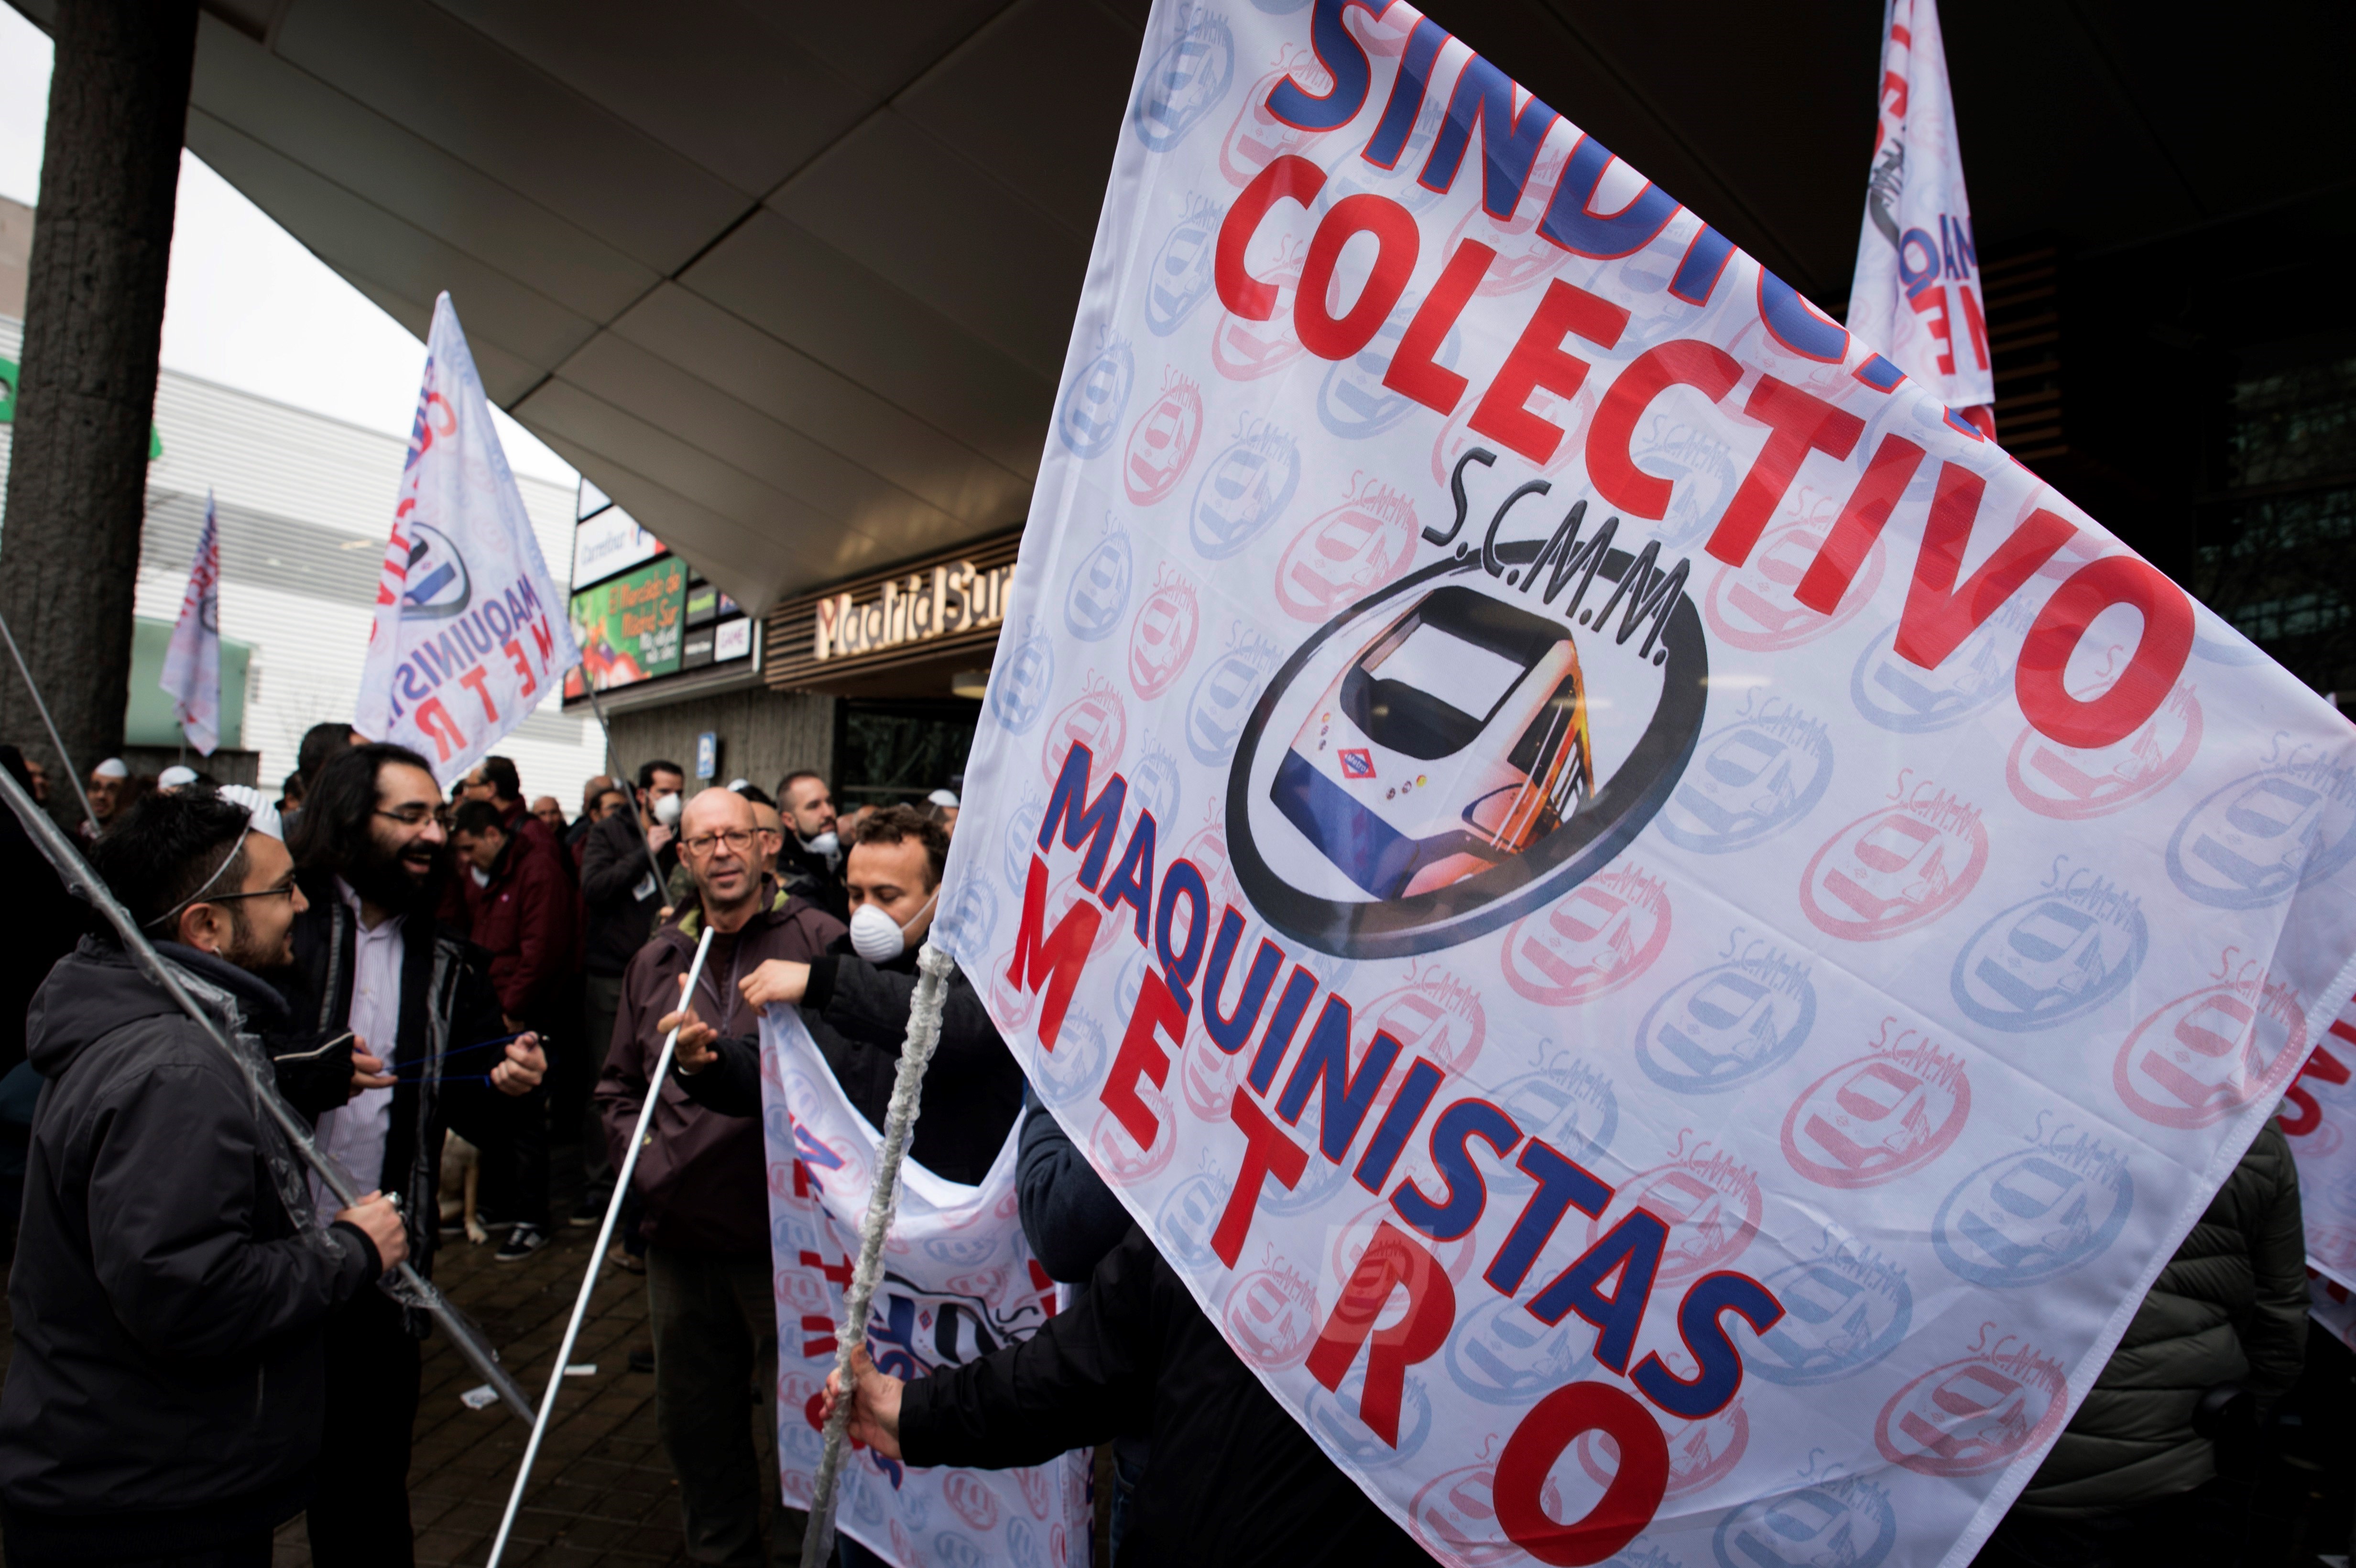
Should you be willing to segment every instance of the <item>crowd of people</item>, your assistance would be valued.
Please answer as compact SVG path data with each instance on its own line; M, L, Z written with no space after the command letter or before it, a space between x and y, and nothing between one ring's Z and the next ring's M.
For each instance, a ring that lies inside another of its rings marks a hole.
M276 802L198 776L141 780L111 761L88 774L94 869L245 1058L235 1061L61 891L5 972L0 1122L23 1104L12 1360L0 1398L0 1529L9 1563L263 1564L275 1526L300 1511L322 1568L412 1561L406 1477L419 1395L423 1312L380 1281L404 1259L423 1272L469 1222L517 1263L548 1243L553 1193L580 1194L565 1221L598 1223L643 1106L656 1100L611 1262L645 1278L659 1434L677 1477L686 1557L719 1568L795 1562L803 1526L760 1463L756 1426L775 1419L776 1333L759 1084L761 1010L795 1008L851 1105L882 1125L958 815L957 795L841 811L815 771L697 790L670 761L587 782L576 816L551 795L527 801L512 763L488 756L446 796L421 756L321 725ZM967 976L953 969L910 1156L950 1181L977 1182L1019 1126L1019 1220L1043 1268L1078 1294L1035 1338L910 1382L861 1361L828 1386L859 1444L907 1464L1002 1467L1112 1445L1111 1545L1118 1563L1408 1563L1429 1559L1275 1401L1034 1094ZM2145 1303L2113 1361L1982 1561L2047 1564L2133 1560L2148 1541L2200 1541L2231 1562L2250 1434L2299 1375L2306 1316L2296 1174L2271 1125ZM364 1196L343 1204L294 1159L248 1084L269 1080ZM448 1138L477 1151L481 1212L441 1189ZM56 887L9 820L0 822L0 856L27 886ZM0 763L37 795L46 782L4 747ZM670 1083L652 1080L667 1034L678 1030ZM704 935L711 947L692 996L684 987ZM873 1556L845 1538L838 1560L855 1568Z

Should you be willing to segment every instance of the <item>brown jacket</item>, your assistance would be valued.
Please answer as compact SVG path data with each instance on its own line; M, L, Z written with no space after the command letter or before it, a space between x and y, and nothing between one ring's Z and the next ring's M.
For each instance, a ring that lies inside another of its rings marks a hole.
M646 1203L642 1234L654 1245L712 1253L767 1253L770 1236L763 1127L759 1120L731 1118L699 1105L685 1094L675 1072L663 1086L633 1180ZM615 1032L595 1094L615 1166L620 1168L663 1042L656 1023L674 1009L702 932L701 910L691 905L659 929L626 969ZM758 1021L735 991L734 982L768 959L814 961L846 931L833 917L764 881L765 906L736 933L734 952L723 955L726 936L717 937L699 988L699 1013L729 1032L752 1032ZM734 1016L716 1018L730 1003Z

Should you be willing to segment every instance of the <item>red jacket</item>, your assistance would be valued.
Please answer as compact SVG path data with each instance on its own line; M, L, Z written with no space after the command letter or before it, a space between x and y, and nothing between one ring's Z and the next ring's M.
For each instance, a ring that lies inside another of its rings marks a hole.
M478 886L469 869L462 866L456 880L465 896L471 940L490 954L490 977L507 1015L529 1022L542 1022L556 1000L560 985L574 965L576 894L548 840L544 824L539 835L512 835L484 885Z

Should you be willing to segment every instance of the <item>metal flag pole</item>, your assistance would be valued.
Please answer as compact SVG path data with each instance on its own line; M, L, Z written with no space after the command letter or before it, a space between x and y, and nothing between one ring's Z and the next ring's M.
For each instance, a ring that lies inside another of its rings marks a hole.
M630 802L630 817L655 879L659 897L664 887L666 880L642 820L636 786L616 772L616 752L609 725L598 699L596 688L584 659L582 666L584 688L589 699L593 713L605 741L605 763L609 777L624 790Z
M0 616L0 639L4 639L59 756L61 767L82 808L86 822L94 837L100 827L81 781L80 773L65 747L43 698L7 624L5 616Z
M139 968L206 1032L243 1074L258 1104L282 1131L294 1152L346 1209L357 1206L359 1197L342 1170L318 1150L305 1124L280 1097L274 1082L222 1032L219 1020L206 1012L181 985L176 974L56 825L5 770L0 770L0 795L70 891L84 898L112 927ZM507 1403L527 1421L536 1419L531 1402L466 1318L405 1259L394 1272L418 1305L440 1317L461 1352Z
M845 1393L826 1421L824 1449L815 1479L800 1561L817 1566L830 1562L834 1550L836 1490L856 1382L851 1368L855 1352L864 1343L870 1306L881 1273L883 1246L899 1199L902 1168L912 1125L919 1113L924 1074L939 1040L946 979L952 959L928 937L918 954L919 977L887 1113L868 1211L862 1227L860 1255L846 1296L844 1322L838 1331L837 1372Z
M645 1100L616 1177L615 1187L553 1366L486 1567L496 1568L503 1555L568 1365L641 1151L649 1139L648 1128L672 1061L680 1029L674 1027L666 1037L649 1079ZM713 929L707 922L682 988L681 1010L691 1004L712 943Z

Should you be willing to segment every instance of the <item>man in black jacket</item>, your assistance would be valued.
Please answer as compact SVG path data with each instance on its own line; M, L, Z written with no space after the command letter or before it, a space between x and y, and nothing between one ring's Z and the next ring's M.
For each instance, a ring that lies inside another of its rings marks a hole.
M775 867L781 881L800 888L802 893L840 920L849 922L851 912L843 881L847 871L836 811L826 781L815 772L798 771L787 773L780 781L776 800L785 832Z
M1028 1339L912 1382L881 1374L862 1349L853 1365L858 1381L849 1435L886 1458L913 1465L1000 1468L1038 1464L1143 1424L1150 1428L1152 1459L1136 1493L1119 1568L1217 1563L1223 1568L1429 1567L1430 1556L1326 1456L1239 1360L1141 1231L1134 1230L1098 1265L1086 1295ZM829 1408L843 1395L840 1373L829 1374Z
M482 953L439 927L434 916L452 860L435 810L441 793L424 760L402 747L373 742L335 757L311 784L294 847L308 909L295 919L292 964L275 976L295 1017L323 1029L350 1029L391 1069L392 1083L372 1088L320 1118L319 1143L366 1184L380 1184L402 1196L410 1253L428 1274L437 1236L440 1147L445 1126L482 1147L498 1147L547 1069L536 1035L509 1039ZM372 1292L330 1323L327 1350L328 1431L319 1459L327 1477L306 1519L314 1561L323 1568L365 1563L403 1568L413 1561L406 1483L426 1317Z
M304 901L285 847L253 825L244 808L205 790L145 799L98 845L98 871L248 1060L244 1070L109 937L88 937L44 982L28 1018L31 1061L47 1080L33 1128L20 1253L9 1285L16 1343L0 1403L0 1510L10 1563L179 1562L260 1568L270 1561L272 1528L302 1509L312 1488L324 1426L323 1324L407 1253L399 1215L380 1194L315 1224L312 1192L283 1135L260 1111L249 1074L269 1074L272 1047L307 1045L258 971L284 962Z
M602 797L583 843L580 885L586 915L584 976L584 1037L596 1075L612 1046L628 965L653 933L668 879L679 863L673 831L654 818L658 800L680 794L685 776L677 763L657 759L640 766L634 822L628 806L611 809ZM593 1103L584 1106L583 1133L584 1199L573 1219L577 1224L600 1222L613 1188L613 1171L600 1114ZM634 1219L626 1243L636 1234Z
M939 827L906 806L874 812L855 832L845 867L852 924L847 937L815 964L767 961L742 978L740 992L754 1008L797 1003L818 1047L851 1104L879 1128L884 1120L916 984L915 955L933 921L948 840ZM947 983L941 1037L925 1080L925 1113L916 1123L909 1156L948 1180L979 1184L1003 1146L1022 1104L1024 1079L969 980L954 967ZM722 1039L701 1025L681 1034L678 1056L680 1082L692 1099L729 1115L759 1115L758 1044L753 1038Z

